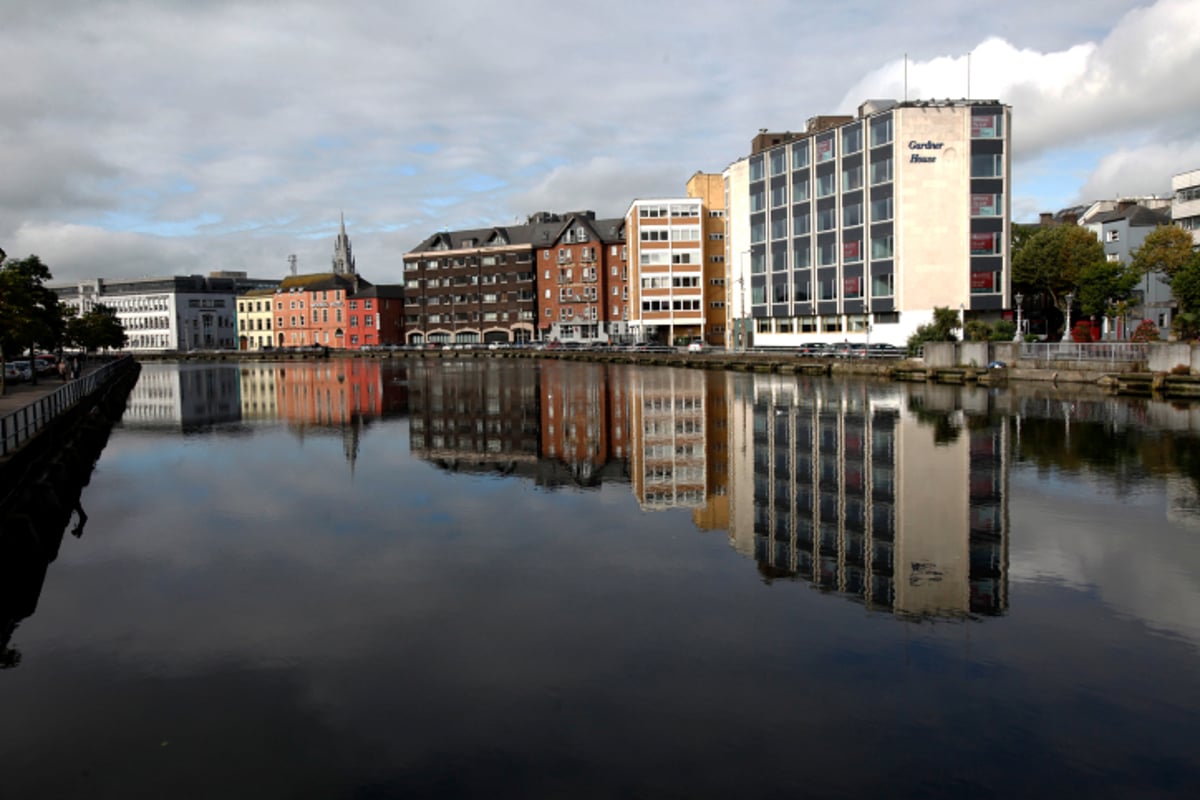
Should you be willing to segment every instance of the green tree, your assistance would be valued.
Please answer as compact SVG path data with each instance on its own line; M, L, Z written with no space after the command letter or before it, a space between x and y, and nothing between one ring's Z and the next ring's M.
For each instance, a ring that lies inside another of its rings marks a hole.
M958 312L948 307L935 307L933 311L933 319L930 323L919 326L915 332L908 338L907 347L910 355L915 355L926 342L937 341L957 341L956 331L962 327Z
M1081 272L1078 283L1078 298L1082 312L1087 315L1109 314L1113 305L1129 299L1141 276L1138 271L1119 262L1102 261L1086 266Z
M50 350L58 347L64 335L64 323L60 304L54 292L44 286L52 277L50 271L35 254L23 259L4 261L0 266L0 361L6 360L6 353L19 353L27 349L33 354L39 346ZM0 377L0 394L5 390L2 377ZM36 382L36 371L32 380Z
M1075 225L1064 224L1040 228L1013 255L1013 281L1036 292L1042 292L1050 299L1053 306L1065 315L1066 309L1066 295L1075 291L1084 271L1106 261L1102 245L1091 230Z
M67 337L74 343L89 353L102 348L115 349L123 349L127 342L127 338L123 325L117 317L114 310L102 304L98 304L83 315L71 318L67 324Z
M1179 309L1173 320L1174 331L1181 339L1194 340L1200 337L1200 252L1190 253L1189 259L1177 269L1171 281L1171 288Z
M1178 271L1188 264L1192 257L1192 240L1190 232L1173 225L1161 225L1147 235L1142 245L1132 253L1131 267L1140 274L1162 273L1170 284Z

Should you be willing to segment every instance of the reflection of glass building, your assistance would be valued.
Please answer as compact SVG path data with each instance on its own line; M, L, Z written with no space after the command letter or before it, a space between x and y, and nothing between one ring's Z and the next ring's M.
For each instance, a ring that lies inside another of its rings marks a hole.
M630 372L631 478L635 495L643 509L689 508L700 509L705 505L707 473L706 430L706 373L698 370L661 369L644 369Z
M998 425L963 426L951 410L914 412L901 402L907 389L900 387L867 388L773 377L756 378L747 396L735 397L730 424L732 536L736 548L756 559L762 572L769 577L802 577L825 589L859 599L869 607L913 616L951 616L1002 613L1007 606L1007 533L1005 507L1005 427Z
M217 424L235 422L241 420L241 404L238 366L231 364L188 364L148 363L143 365L138 381L131 392L121 425L126 428L196 430Z

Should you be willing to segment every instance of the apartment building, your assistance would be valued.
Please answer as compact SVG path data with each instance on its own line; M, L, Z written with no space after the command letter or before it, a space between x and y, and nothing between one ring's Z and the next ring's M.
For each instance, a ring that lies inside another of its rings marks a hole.
M744 345L792 347L815 341L887 342L902 346L917 327L932 320L934 307L955 308L964 315L997 320L1011 305L1009 240L1011 192L1010 108L994 100L915 101L868 100L852 116L813 117L802 133L770 134L763 131L753 140L751 153L723 172L729 213L725 242L734 335Z
M720 176L698 173L688 181L686 197L642 199L633 201L626 214L626 237L629 250L631 334L639 341L667 344L682 344L695 340L723 343L725 320L724 220L725 194Z
M274 336L272 330L272 325L274 318L274 288L251 289L237 298L238 350L256 351L274 347Z
M534 243L537 277L540 339L561 342L620 342L628 339L629 305L627 254L624 236L625 221L619 218L597 220L591 210L565 214L557 232L543 231L543 239Z

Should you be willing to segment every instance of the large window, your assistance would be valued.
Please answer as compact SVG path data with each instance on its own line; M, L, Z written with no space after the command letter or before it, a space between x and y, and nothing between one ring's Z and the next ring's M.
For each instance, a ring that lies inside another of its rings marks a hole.
M805 211L795 211L793 215L793 233L796 235L801 235L809 233L811 226L811 216L806 209Z
M751 254L751 272L754 274L761 274L765 272L766 268L766 258L764 253Z
M891 297L894 293L894 273L884 273L886 274L872 275L872 297Z
M870 126L870 146L875 147L892 142L892 121L890 116L884 118L873 120Z
M800 169L808 166L810 162L809 153L809 141L805 140L793 144L791 148L793 169Z
M862 214L863 207L861 203L852 203L843 207L843 221L842 223L844 227L851 227L861 225L863 221Z
M771 205L773 208L785 205L787 202L787 189L786 185L779 185L771 189Z
M871 221L876 222L885 220L889 220L893 218L893 201L891 196L872 200L870 205Z
M833 230L837 224L837 216L836 209L830 208L831 209L819 210L817 214L817 227L817 232Z
M827 301L836 300L838 296L837 291L837 284L838 282L836 277L818 279L818 299L822 301Z
M854 277L847 277L843 279L843 296L847 299L855 299L862 298L863 278L856 276Z
M892 180L892 160L890 157L880 161L873 162L870 167L870 180L872 185L888 182Z
M787 237L788 233L787 218L772 219L771 226L771 239L775 240Z
M766 207L766 195L765 190L761 189L750 192L750 212L764 211Z
M821 163L832 160L835 156L834 139L832 135L816 141L816 163Z
M858 262L862 260L862 243L859 239L843 242L843 263L850 263Z
M856 125L843 130L842 135L842 149L843 155L850 154L857 152L862 149L862 131L861 126Z
M885 259L889 259L893 257L893 236L888 236L872 238L871 243L871 257L876 260Z
M973 272L971 274L971 294L991 294L1000 292L1000 272Z
M781 147L770 152L770 175L774 176L783 174L786 170L786 149Z
M863 168L860 164L852 167L847 167L843 170L842 177L842 190L845 192L861 188L863 184Z
M836 192L836 183L834 174L832 173L822 176L818 176L816 194L818 198L830 196Z
M766 231L766 227L765 222L757 222L751 224L751 243L760 243L765 241Z
M801 177L797 176L794 180L792 186L792 202L795 203L806 201L810 199L811 186L807 176Z
M976 217L987 217L1000 216L1002 213L1002 194L983 194L975 193L971 195L971 216Z
M749 166L750 178L751 181L761 180L764 176L764 165L762 157L756 159L752 159Z
M993 255L1001 253L1002 241L1003 236L999 233L988 232L980 233L976 232L971 234L970 239L971 255Z
M1001 138L1003 134L1003 115L999 113L984 115L976 115L971 118L971 138Z
M795 277L793 285L794 295L794 302L811 302L811 282L809 276Z
M998 177L1003 177L1003 154L973 154L971 161L971 177L979 178Z
M837 260L837 246L836 242L823 243L818 245L818 266L828 266L836 264Z
M807 239L799 242L794 245L793 254L793 266L798 269L810 267L812 262L812 256L811 245Z

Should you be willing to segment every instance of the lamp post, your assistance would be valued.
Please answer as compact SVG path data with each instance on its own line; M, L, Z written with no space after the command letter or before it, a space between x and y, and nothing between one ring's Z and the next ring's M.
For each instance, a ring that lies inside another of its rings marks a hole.
M739 252L739 275L737 281L739 288L739 312L740 348L743 352L748 349L747 332L749 321L748 304L746 300L746 257L751 254L749 249Z
M1071 308L1074 298L1073 292L1069 292L1065 295L1066 307L1065 325L1064 338L1071 336Z
M1022 303L1024 298L1022 293L1016 293L1014 297L1015 302L1016 326L1016 331L1014 341L1019 342L1023 340L1022 321Z

